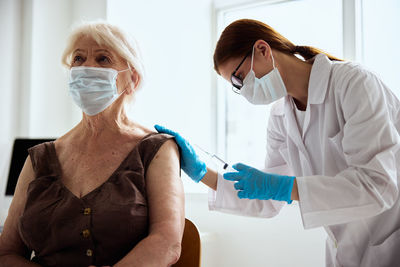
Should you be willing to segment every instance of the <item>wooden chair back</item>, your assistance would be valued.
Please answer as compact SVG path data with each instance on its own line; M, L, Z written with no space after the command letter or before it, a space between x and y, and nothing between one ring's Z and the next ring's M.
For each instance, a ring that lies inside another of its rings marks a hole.
M201 247L200 236L196 226L188 219L185 219L185 225L183 237L182 242L182 247L180 259L172 266L177 267L200 267L201 257Z

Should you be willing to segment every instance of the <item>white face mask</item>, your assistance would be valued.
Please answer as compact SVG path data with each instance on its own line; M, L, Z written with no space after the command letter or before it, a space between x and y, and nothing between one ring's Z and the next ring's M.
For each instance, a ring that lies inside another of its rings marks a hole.
M87 67L81 66L83 67L71 67L70 72L69 91L72 98L77 105L81 108L83 112L90 116L96 115L104 110L114 102L122 93L118 94L116 83L117 74L127 70L118 71L111 68L105 68Z
M278 69L275 66L274 59L271 52L271 54L273 65L273 70L262 77L257 79L253 70L254 48L253 45L253 49L251 63L251 69L243 81L243 86L240 91L240 94L246 98L250 103L257 105L266 105L271 103L287 95L287 91L280 74Z

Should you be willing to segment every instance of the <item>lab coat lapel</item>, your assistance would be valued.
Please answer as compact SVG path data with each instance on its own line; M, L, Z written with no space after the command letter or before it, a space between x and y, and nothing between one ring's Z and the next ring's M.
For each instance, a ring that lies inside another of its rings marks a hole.
M292 141L295 145L298 151L303 154L306 163L307 169L306 173L311 173L311 170L312 171L310 158L308 152L305 147L302 137L302 133L301 133L296 120L293 109L294 107L291 101L289 95L285 100L285 115L287 128L287 132L288 136ZM302 161L301 165L303 166L304 160L300 160Z
M326 55L322 54L319 54L312 59L313 65L311 70L308 88L308 94L307 107L304 121L303 130L303 140L310 124L313 109L312 105L322 104L324 102L328 86L331 71L332 63Z

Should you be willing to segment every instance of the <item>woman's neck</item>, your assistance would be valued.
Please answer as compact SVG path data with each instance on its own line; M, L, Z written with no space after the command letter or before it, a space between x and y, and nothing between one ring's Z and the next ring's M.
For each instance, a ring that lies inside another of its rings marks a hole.
M287 90L288 94L294 98L296 106L300 110L306 110L308 98L308 87L312 64L304 61L296 57L287 55L283 53L279 53L279 57L278 61L279 63L278 67Z
M83 137L87 137L99 139L110 137L112 138L118 135L129 135L134 129L134 123L128 118L123 110L117 112L110 110L106 110L94 116L89 116L83 113L83 118L80 124L80 130Z

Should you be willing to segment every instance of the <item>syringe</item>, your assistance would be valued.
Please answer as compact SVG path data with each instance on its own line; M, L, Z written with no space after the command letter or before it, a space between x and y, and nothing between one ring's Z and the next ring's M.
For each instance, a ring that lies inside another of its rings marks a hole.
M227 170L232 171L230 170L235 171L231 168L228 169L229 165L228 163L227 163L219 157L218 156L207 151L199 146L200 145L195 144L196 148L197 147L206 154L212 159L217 161L222 164L223 168L222 166L223 170L229 171Z

